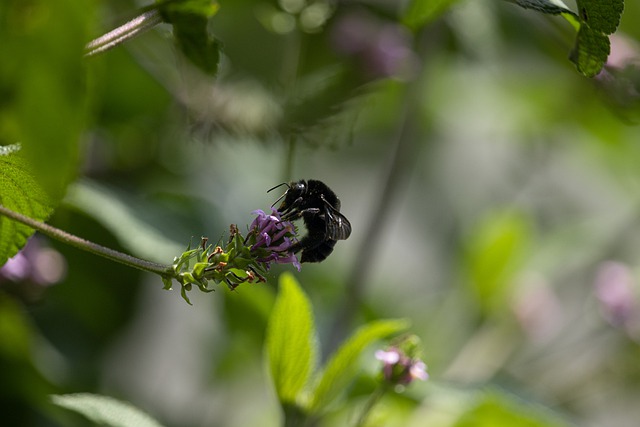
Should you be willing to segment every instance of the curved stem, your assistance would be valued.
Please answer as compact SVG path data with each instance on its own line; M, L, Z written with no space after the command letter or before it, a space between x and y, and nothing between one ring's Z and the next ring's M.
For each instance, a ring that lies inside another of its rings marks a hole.
M42 222L33 219L0 205L0 214L4 215L14 220L30 227L52 238L80 249L89 252L134 268L153 273L168 278L172 277L172 273L171 266L152 262L137 258L129 255L100 245L76 236Z
M163 21L158 9L152 9L140 15L119 27L90 42L86 46L86 50L85 57L89 57L108 50L147 31Z

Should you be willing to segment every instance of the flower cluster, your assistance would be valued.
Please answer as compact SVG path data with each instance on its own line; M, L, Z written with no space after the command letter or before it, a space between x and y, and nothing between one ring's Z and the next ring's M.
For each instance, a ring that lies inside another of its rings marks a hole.
M412 335L411 337L405 338L397 344L389 347L385 350L378 350L375 354L376 359L384 363L381 370L384 381L395 386L407 386L416 379L423 380L427 380L428 376L426 364L417 356L418 338Z
M252 212L258 216L249 227L246 238L242 236L236 225L231 225L228 243L224 248L219 245L208 245L208 239L203 237L199 246L194 249L189 248L179 256L175 258L170 271L163 279L165 289L170 290L174 279L180 283L182 297L191 304L186 294L194 285L204 292L212 292L214 288L209 287L209 282L225 283L232 291L244 282L266 282L265 276L272 263L291 263L300 271L300 263L291 249L296 242L296 230L291 222L282 220L278 210L272 209L271 216L260 210Z
M271 262L282 264L291 263L300 271L301 266L295 254L289 250L295 241L295 228L291 222L287 221L282 221L279 213L276 209L272 209L272 215L267 215L263 210L257 210L251 213L258 215L250 227L250 234L256 237L255 241L251 246L251 251L255 253L257 252L266 255L256 260L261 263L268 269Z

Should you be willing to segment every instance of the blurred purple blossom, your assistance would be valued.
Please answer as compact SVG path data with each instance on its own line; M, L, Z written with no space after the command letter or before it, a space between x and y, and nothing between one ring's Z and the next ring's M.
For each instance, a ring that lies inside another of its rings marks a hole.
M386 350L377 350L374 356L383 363L382 372L383 378L388 382L392 384L406 386L416 379L423 380L427 380L428 376L426 364L421 360L417 358L410 358L407 354L397 347L391 347Z
M595 283L595 292L600 304L602 312L607 321L614 326L626 328L638 319L638 304L634 289L635 281L632 273L628 266L619 262L609 261L602 264L597 271Z
M605 65L594 79L601 92L608 102L624 118L632 122L637 122L637 112L640 108L640 46L630 38L615 33L610 37L611 49Z
M383 21L365 11L353 11L338 17L337 21L332 30L332 43L336 51L346 56L351 56L357 59L364 73L371 77L375 78L397 76L410 76L414 70L417 58L411 47L411 35L405 28L396 23Z
M5 282L30 282L37 285L46 286L54 284L62 280L66 273L66 263L63 257L55 250L45 246L40 239L36 237L32 237L21 251L13 257L8 260L0 269L0 283Z
M63 280L66 274L66 261L60 253L44 245L44 239L34 236L29 240L22 250L0 267L0 288L26 302L35 302L42 298L46 288Z
M556 292L545 276L529 271L518 280L518 288L515 292L511 303L511 307L518 322L523 330L531 340L539 343L552 339L561 329L566 320L565 310Z

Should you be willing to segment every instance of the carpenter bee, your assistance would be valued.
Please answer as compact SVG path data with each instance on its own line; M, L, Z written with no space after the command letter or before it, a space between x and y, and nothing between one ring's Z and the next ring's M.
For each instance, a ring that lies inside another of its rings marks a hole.
M301 180L296 182L284 183L272 188L269 192L283 185L287 185L288 189L273 205L284 199L278 208L281 215L282 220L291 221L302 218L307 229L307 234L290 248L295 253L302 251L301 262L320 262L324 260L331 254L337 241L347 239L351 233L351 225L345 216L340 213L340 201L334 192L323 182L316 180Z

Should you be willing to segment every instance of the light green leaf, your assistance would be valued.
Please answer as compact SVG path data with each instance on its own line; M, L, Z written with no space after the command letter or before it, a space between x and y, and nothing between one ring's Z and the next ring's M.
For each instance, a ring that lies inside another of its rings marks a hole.
M530 244L531 236L529 221L524 215L514 212L498 213L494 214L478 225L472 236L470 236L467 247L465 261L471 287L478 298L481 307L485 312L500 309L509 295L510 287L514 275L519 267Z
M81 414L98 424L113 427L163 427L158 422L142 411L125 402L119 401L110 397L85 393L79 393L79 394L53 395L51 397L54 404Z
M452 427L510 427L514 426L523 427L565 427L569 425L560 416L540 406L521 400L515 396L499 390L489 390L478 393L475 402L455 423Z
M358 358L365 348L375 341L406 330L409 326L409 321L400 319L398 320L383 320L372 322L359 328L334 354L328 362L325 369L318 377L315 388L311 395L310 409L312 413L318 413L327 407L346 387L353 379L357 372Z
M46 220L53 211L52 205L44 191L37 183L26 160L18 152L18 144L0 149L0 204L9 209L40 221ZM7 259L12 257L24 246L28 238L33 234L34 230L29 227L8 218L0 214L0 266L5 263Z
M279 293L271 313L268 324L266 338L266 349L270 372L279 400L284 405L295 405L299 398L302 390L308 381L315 363L316 355L315 328L311 305L306 295L292 275L284 274L280 277L279 286Z
M95 2L78 2L74 0L29 0L3 0L0 4L0 43L4 60L0 60L0 145L21 141L24 156L33 167L34 176L53 201L62 197L68 184L76 177L80 161L80 138L88 115L87 78L86 62L83 57L84 43L88 40Z
M433 21L445 12L455 3L460 0L411 0L403 16L403 22L410 28L415 30Z

